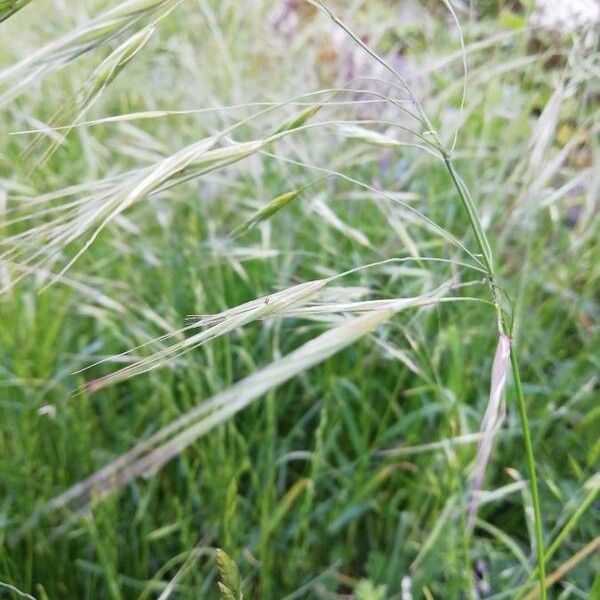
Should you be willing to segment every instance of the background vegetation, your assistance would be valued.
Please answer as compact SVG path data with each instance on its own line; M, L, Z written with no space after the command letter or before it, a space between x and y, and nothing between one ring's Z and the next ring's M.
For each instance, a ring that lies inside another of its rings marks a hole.
M0 597L18 598L18 589L37 598L219 598L216 548L223 548L239 569L245 598L512 598L531 591L535 566L533 519L521 430L510 383L507 392L507 414L487 467L474 528L468 526L479 427L488 402L497 327L488 283L477 267L477 245L444 164L414 145L428 143L402 128L418 129L402 109L415 110L399 83L316 8L299 2L204 0L121 3L134 8L104 17L118 2L35 0L0 25L0 286ZM551 597L592 599L600 589L598 547L600 430L599 51L597 32L578 30L562 35L532 29L526 4L486 1L459 12L469 72L464 76L459 30L443 2L374 1L329 4L407 80L440 138L450 145L458 128L453 161L474 197L503 285L515 302L515 329L539 480L548 573L558 573ZM146 472L99 501L49 504L54 498L194 407L333 327L351 324L349 302L418 299L358 340L284 384L194 442L161 469ZM72 266L56 280L101 221L84 222L110 194L189 145L225 130L218 142L239 161L190 178L142 195L113 218ZM199 329L184 330L187 315L211 315L261 297L275 311L188 352L175 355ZM299 305L286 305L291 286L348 272ZM101 388L97 378L150 357L150 371ZM245 156L238 144L271 136L284 125L282 138ZM15 133L77 122L101 121L37 135ZM348 86L355 91L314 93Z

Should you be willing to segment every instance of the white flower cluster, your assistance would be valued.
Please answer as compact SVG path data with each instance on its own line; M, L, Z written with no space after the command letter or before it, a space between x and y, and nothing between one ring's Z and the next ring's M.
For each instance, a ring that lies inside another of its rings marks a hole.
M536 6L531 17L531 26L557 31L563 33L569 33L581 27L591 27L600 25L600 0L536 0Z

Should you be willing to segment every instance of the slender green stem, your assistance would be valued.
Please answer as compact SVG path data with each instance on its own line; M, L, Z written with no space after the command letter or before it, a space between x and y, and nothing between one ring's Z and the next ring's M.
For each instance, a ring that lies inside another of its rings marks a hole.
M486 270L497 314L499 332L511 337L510 327L507 326L501 306L499 289L495 282L495 276L491 248L482 226L478 213L466 186L454 168L450 152L442 145L427 116L406 82L398 72L364 42L330 10L322 0L307 0L326 12L330 18L373 58L396 77L400 82L410 98L418 108L420 117L419 121L427 127L429 133L433 135L434 145L440 153L466 212L477 241L483 260L480 264ZM532 498L533 498L538 567L538 576L541 600L546 600L546 583L542 523L533 452L524 398L520 378L519 370L514 348L511 343L510 356L517 394L517 402L523 431ZM450 4L446 3L447 6L453 14Z
M466 189L455 169L451 159L445 150L441 149L445 164L459 195L462 203L468 215L479 247L483 257L485 266L488 272L488 277L493 278L494 274L493 269L493 264L490 247L480 222L479 217Z
M593 502L600 491L600 486L595 486L586 496L581 504L573 514L553 541L551 545L547 548L544 555L546 565L567 537L575 525ZM515 599L518 600L523 597L533 579L537 577L538 573L537 568L530 573L526 581L521 587Z
M525 449L534 513L534 524L536 543L536 552L538 567L537 572L540 590L540 600L546 600L546 578L542 520L533 449L524 396L521 383L519 367L514 346L511 342L510 356L517 398L517 403L524 440ZM498 290L496 285L491 250L473 203L464 184L460 179L447 152L440 147L445 164L468 216L484 261L494 299L500 331L511 337L511 332L507 326L502 312Z
M530 486L534 512L534 525L536 541L536 550L538 566L538 577L540 588L540 600L546 600L547 596L546 587L546 577L543 534L542 527L542 520L534 458L530 432L524 396L521 381L519 367L514 346L511 344L510 356L514 382L517 396L517 403L524 440L525 450L530 482Z

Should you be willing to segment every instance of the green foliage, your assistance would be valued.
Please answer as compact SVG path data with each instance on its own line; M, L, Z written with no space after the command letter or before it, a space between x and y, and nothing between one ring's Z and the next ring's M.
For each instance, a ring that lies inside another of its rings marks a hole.
M414 87L434 131L408 113L418 111L388 70L337 35L326 17L306 11L287 22L276 9L289 3L202 0L192 3L94 0L75 15L61 2L37 2L0 25L0 465L0 581L37 598L225 598L400 597L409 575L413 597L460 599L477 593L495 598L533 590L536 576L532 504L513 388L508 382L508 411L488 463L473 529L468 520L479 427L488 402L497 327L491 292L515 299L515 330L540 491L548 573L554 573L596 537L600 524L597 500L600 247L598 237L597 51L582 38L541 40L520 27L528 14L503 1L462 20L468 61L467 107L460 113L463 79L459 39L441 2L328 3ZM584 557L550 589L579 597L597 593L598 553ZM457 123L461 125L452 161L467 210L462 207L444 165L428 154L439 140L451 143ZM73 123L73 97L87 90L100 92L86 108L85 122ZM45 163L25 130L41 130L39 139L57 149ZM493 256L497 279L491 283L482 264Z
M0 0L0 22L4 21L27 5L31 0Z
M239 571L235 563L222 549L217 549L216 554L216 560L219 572L219 581L218 585L222 600L243 600L244 596L242 592L242 586Z
M363 579L358 584L355 589L354 593L356 600L385 600L386 596L386 591L387 589L385 585L376 585L370 580Z
M594 579L594 582L588 596L588 600L595 600L600 597L600 571L599 571Z
M248 231L264 221L268 219L291 202L297 198L301 190L295 190L281 194L276 197L265 206L255 213L248 221L232 232L232 237L236 237Z

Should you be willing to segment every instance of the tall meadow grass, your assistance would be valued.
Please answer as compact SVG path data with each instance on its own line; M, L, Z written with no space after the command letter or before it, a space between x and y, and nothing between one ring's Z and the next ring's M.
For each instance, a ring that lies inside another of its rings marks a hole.
M448 0L392 6L387 3L266 2L130 0L120 3L92 2L71 19L60 2L0 2L0 26L13 35L49 15L46 39L33 50L31 29L13 48L0 43L0 107L6 116L0 175L0 290L5 329L1 354L7 416L2 452L22 463L1 510L2 577L7 593L91 597L299 597L412 598L546 597L574 568L576 577L560 597L581 597L594 574L583 567L598 546L591 514L598 492L598 443L589 439L598 421L595 343L598 339L598 124L597 31L581 31L557 42L528 29L526 12L503 10L475 15ZM82 572L74 577L36 564L55 547ZM452 33L435 55L429 49L441 32ZM583 265L578 275L564 269L560 258Z

